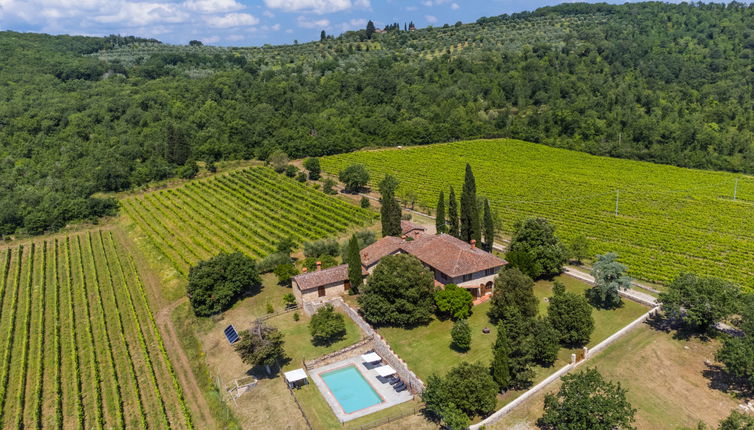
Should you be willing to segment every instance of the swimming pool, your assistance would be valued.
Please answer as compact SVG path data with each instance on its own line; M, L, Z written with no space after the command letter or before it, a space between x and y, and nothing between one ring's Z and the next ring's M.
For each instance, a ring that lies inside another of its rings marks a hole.
M382 399L365 379L355 366L351 365L346 367L321 374L321 377L344 411L346 413L350 413L378 404L382 403Z

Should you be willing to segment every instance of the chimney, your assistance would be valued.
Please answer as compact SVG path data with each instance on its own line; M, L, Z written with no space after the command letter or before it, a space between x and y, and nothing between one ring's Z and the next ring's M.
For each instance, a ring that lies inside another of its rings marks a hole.
M403 241L404 240L405 241L407 237L406 235L402 235L401 237Z
M476 240L474 239L473 238L470 242L472 250L473 249L477 248L476 247Z
M303 273L307 273L308 269L305 267L303 267L302 270Z
M416 239L417 238L420 236L421 232L418 230L416 230L414 235Z
M321 269L321 262L319 261L317 261L316 264L317 269L315 270L320 271Z

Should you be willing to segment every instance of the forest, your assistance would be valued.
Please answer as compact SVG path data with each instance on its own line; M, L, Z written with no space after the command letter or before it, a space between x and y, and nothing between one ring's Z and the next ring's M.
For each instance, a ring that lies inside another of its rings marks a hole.
M198 162L267 157L276 148L294 157L330 155L373 146L415 145L475 138L509 137L592 153L695 168L754 173L754 4L668 4L651 2L619 5L573 3L526 12L409 31L393 25L383 34L362 30L291 45L235 48L166 45L155 40L116 36L100 38L0 32L0 235L33 234L56 230L75 220L92 220L117 212L117 203L106 195L174 176L191 177Z

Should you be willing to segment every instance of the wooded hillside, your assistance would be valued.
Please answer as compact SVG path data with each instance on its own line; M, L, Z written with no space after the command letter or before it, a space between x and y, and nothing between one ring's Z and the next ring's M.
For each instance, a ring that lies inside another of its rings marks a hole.
M250 48L176 47L138 38L93 38L0 32L0 234L36 233L61 227L71 220L96 217L115 211L113 201L90 198L93 193L121 190L178 174L190 175L194 161L265 157L272 149L280 147L294 157L340 153L372 145L410 145L482 137L506 136L594 153L699 168L754 172L754 6L735 3L727 5L641 3L617 6L568 4L515 15L480 19L475 23L408 31L399 28L367 38L365 30L306 44Z

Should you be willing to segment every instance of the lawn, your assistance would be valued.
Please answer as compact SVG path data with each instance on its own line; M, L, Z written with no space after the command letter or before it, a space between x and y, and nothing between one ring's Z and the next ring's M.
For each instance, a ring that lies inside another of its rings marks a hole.
M453 367L463 361L475 362L480 361L486 365L492 359L492 348L496 335L495 327L490 323L486 314L491 302L486 302L475 307L468 321L472 331L472 340L471 349L464 353L450 349L452 321L435 319L427 325L414 328L409 330L401 328L391 327L380 328L379 332L385 337L395 351L421 379L425 380L433 373L444 374ZM589 346L597 344L647 311L647 307L625 300L623 307L615 310L594 310L595 328ZM553 281L538 281L535 286L535 294L540 302L540 313L546 312L547 303L543 300L552 294ZM565 349L561 349L559 362L549 369L537 369L537 379L542 379L567 362L572 351ZM565 275L555 278L564 283L568 291L582 293L589 285ZM483 327L489 327L492 333L486 334L482 333Z
M704 361L713 359L714 353L719 346L717 341L682 340L674 339L672 335L652 329L649 325L642 325L588 361L585 365L597 368L607 379L620 382L623 387L628 389L628 399L637 410L635 427L642 429L663 429L683 427L695 427L699 421L715 427L718 421L729 414L739 403L729 395L710 387L711 382L705 375L710 369ZM523 428L535 428L535 422L543 413L543 400L545 392L541 392L517 408L502 420L490 427L494 429ZM560 384L553 384L546 392L555 392Z

